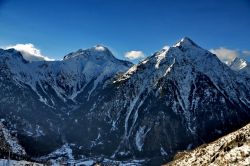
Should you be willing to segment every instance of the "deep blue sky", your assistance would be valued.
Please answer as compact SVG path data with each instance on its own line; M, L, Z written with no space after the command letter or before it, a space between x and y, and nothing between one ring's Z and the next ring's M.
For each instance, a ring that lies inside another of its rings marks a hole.
M250 50L250 1L244 0L206 0L208 1L175 0L171 1L165 0L64 0L0 0L0 46L3 46L20 43L32 43L37 47L41 49L43 54L53 58L60 59L66 54L81 48L87 48L97 44L102 44L110 47L116 56L121 58L126 51L135 50L141 50L147 55L151 54L166 45L171 45L184 36L188 36L201 46L208 49L213 48L223 47L242 50Z

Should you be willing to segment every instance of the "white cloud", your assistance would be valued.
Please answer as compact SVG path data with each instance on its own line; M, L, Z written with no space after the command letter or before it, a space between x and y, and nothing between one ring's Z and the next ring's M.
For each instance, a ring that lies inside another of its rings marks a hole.
M125 53L125 57L131 60L141 59L145 57L144 53L141 51L130 51Z
M237 57L239 57L245 59L248 57L246 56L250 56L250 52L249 50L245 50L243 51L235 49L236 50L230 49L225 48L223 47L219 47L221 48L211 49L210 48L210 52L211 52L217 55L218 58L223 62L227 64L231 64L232 61Z
M250 56L250 51L246 50L245 50L241 52L243 53L243 54L247 56Z
M51 59L46 56L42 55L40 50L33 45L34 44L29 43L27 44L21 44L11 45L4 48L7 49L13 48L17 50L18 51L20 51L24 58L25 59L29 61L52 61L55 59Z
M171 46L165 45L163 48L163 49L168 50L170 47Z
M227 64L229 64L237 57L239 57L240 53L238 50L233 50L221 47L216 49L212 49L209 51L217 55L218 58L223 62Z
M96 45L95 48L95 50L100 51L105 51L105 47L104 47L100 45Z

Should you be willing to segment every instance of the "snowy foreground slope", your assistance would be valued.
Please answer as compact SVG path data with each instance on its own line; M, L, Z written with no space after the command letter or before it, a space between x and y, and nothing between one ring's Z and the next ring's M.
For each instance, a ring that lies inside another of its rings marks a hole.
M4 119L3 124L10 133L14 133L18 141L28 156L37 161L45 162L51 159L58 159L68 162L91 159L98 162L111 161L142 161L150 165L157 165L170 161L176 152L194 148L206 142L210 142L250 122L250 76L244 72L241 63L235 63L236 67L228 66L220 61L217 56L202 48L188 38L184 38L168 49L164 48L144 60L137 65L133 65L129 62L116 59L106 47L98 46L85 50L81 49L67 55L60 61L42 61L30 62L25 60L20 52L13 49L7 50L0 50L0 118Z
M1 153L6 152L6 153L10 152L18 155L26 155L26 153L22 146L20 145L19 144L17 139L11 135L10 131L4 127L4 126L1 121L0 124L0 151Z
M35 162L31 162L23 160L18 161L16 160L10 160L4 159L0 159L0 166L44 166L44 164L37 163Z
M191 151L187 151L178 153L173 161L167 164L166 166L178 166L191 165L210 166L229 165L246 166L250 165L250 124L249 124L244 127L219 139L211 143L207 144L205 144Z

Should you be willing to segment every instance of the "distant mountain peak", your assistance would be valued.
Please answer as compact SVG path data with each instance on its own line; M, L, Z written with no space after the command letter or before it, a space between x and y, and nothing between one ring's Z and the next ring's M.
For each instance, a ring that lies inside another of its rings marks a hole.
M22 52L15 50L17 49L11 48L9 49L0 49L0 57L2 56L7 57L13 60L13 59L17 59L21 60L20 59L24 62L26 63L29 61L25 60L25 59L21 53Z
M101 45L97 45L90 48L86 49L80 49L74 52L70 53L65 56L64 55L64 60L69 59L80 56L88 59L93 57L97 58L110 59L108 60L115 59L116 59L113 55L111 51L106 47Z
M4 53L9 52L7 53L15 54L20 53L20 52L13 48L7 49L1 49L0 47L0 53Z
M250 75L250 66L249 62L244 59L240 58L241 57L237 57L229 64L227 64L231 69L249 77Z
M240 70L244 68L248 65L246 61L245 60L238 57L236 57L231 63L229 66L232 67L230 68L237 71Z

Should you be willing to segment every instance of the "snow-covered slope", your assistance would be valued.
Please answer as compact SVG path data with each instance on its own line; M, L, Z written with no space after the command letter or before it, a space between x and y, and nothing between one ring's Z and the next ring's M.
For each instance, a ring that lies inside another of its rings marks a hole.
M0 159L0 165L3 166L21 166L26 165L24 166L28 165L43 166L45 165L40 163L28 161L23 160L17 161L19 160L14 160Z
M245 166L250 165L250 124L249 124L244 127L219 139L211 143L207 144L205 144L191 151L187 151L178 153L173 161L167 164L166 166L175 166L192 165L209 166L230 165Z
M15 137L11 135L10 131L1 123L3 122L0 122L0 141L1 139L0 152L1 154L11 152L9 153L13 153L13 154L22 156L26 155L26 153L24 149L18 142L17 138L15 138Z
M221 87L231 97L235 100L239 100L235 90L236 83L231 81L233 79L241 79L236 75L225 65L220 62L216 56L208 51L201 48L188 38L183 38L182 40L172 47L167 50L163 49L151 57L148 58L139 64L134 66L123 75L118 81L124 80L138 76L142 78L139 79L147 78L142 81L147 87L152 89L158 82L159 79L164 78L171 78L178 82L178 87L180 91L180 95L183 101L183 110L190 107L188 99L193 81L194 81L198 73L201 73L209 77L214 85L219 91ZM139 84L140 88L147 88ZM135 80L138 81L138 79Z
M109 50L105 47L99 45L89 49L83 50L79 50L70 54L66 55L62 61L39 61L29 62L23 59L19 52L12 49L8 50L0 50L0 59L5 62L1 62L7 65L10 71L13 75L14 79L17 83L23 83L29 85L37 94L40 98L40 101L52 107L55 107L57 103L56 103L48 92L49 86L56 93L58 97L64 101L69 100L74 100L80 92L81 93L85 89L88 84L93 84L88 92L89 97L93 91L98 85L103 83L105 79L111 77L120 72L124 71L129 68L132 64L126 61L122 61L115 58Z

